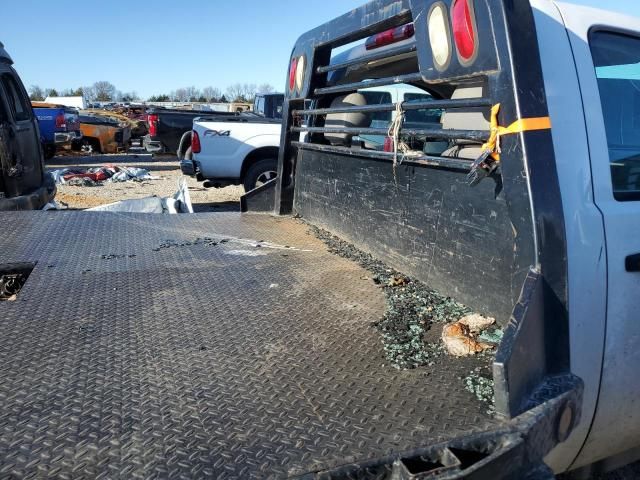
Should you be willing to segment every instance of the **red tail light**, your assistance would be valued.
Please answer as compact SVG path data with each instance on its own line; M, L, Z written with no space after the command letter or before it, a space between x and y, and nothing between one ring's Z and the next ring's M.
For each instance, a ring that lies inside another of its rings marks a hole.
M149 130L149 135L153 137L157 135L157 129L158 115L154 114L149 114L148 116Z
M414 25L411 23L396 28L385 31L368 38L365 44L366 50L370 50L395 43L409 38L413 37L415 33Z
M295 85L296 81L296 77L298 58L294 57L291 62L290 70L289 75L289 90L293 92Z
M468 62L473 59L476 52L477 44L477 38L472 7L470 3L473 0L454 0L452 8L452 23L454 40L460 57L463 62Z
M200 139L198 133L194 130L192 133L191 145L192 153L200 153L201 151L201 144Z
M58 114L55 119L55 124L56 128L66 128L66 122L64 114Z

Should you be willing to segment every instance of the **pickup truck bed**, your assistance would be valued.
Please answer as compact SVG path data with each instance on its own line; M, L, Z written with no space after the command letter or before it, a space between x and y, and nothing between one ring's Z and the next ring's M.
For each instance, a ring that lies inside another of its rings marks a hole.
M501 425L465 387L461 378L489 358L445 359L434 366L399 372L385 361L380 336L371 326L385 311L384 293L355 262L331 254L300 220L248 214L214 214L163 216L78 212L3 213L1 264L34 263L35 267L16 300L0 303L0 476L55 476L59 478L252 478L295 476L411 449Z

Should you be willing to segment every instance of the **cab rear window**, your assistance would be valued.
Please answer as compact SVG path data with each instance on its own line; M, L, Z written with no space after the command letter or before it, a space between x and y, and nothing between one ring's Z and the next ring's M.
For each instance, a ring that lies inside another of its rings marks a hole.
M13 116L16 121L28 120L32 118L32 110L30 105L27 101L15 79L11 74L6 73L1 76L2 85L6 94L7 100Z
M392 102L392 98L390 92L378 91L368 91L364 90L359 92L366 98L367 105L372 105L387 104ZM375 122L384 122L386 123L391 122L392 114L389 110L385 112L374 112L370 114L372 121L372 125Z
M612 177L614 198L619 201L640 200L640 38L618 33L598 31L591 35L591 49L595 67L607 138Z
M441 118L442 110L407 110L405 114L405 121L410 124L430 124L428 123L438 124ZM418 93L404 93L404 100L407 102L416 101L427 101L433 98L427 93L422 94Z

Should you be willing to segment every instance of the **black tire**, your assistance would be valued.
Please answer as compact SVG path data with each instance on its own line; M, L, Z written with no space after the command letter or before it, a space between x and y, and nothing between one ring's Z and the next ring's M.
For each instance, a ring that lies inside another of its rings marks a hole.
M101 153L100 141L96 138L84 137L82 141L82 145L81 150L84 154L89 155L97 154Z
M273 158L267 158L259 160L249 167L242 181L246 192L248 192L258 187L277 176L277 159Z
M185 159L187 150L189 149L191 145L192 131L188 131L183 134L181 138L177 152L177 156L179 160Z

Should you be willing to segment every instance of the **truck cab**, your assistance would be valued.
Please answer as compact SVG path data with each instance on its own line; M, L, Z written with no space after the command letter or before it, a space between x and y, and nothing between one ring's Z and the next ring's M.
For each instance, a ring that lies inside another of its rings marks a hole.
M284 100L284 94L280 93L258 93L254 99L253 112L257 115L267 118L280 119L282 118L282 107Z
M45 172L43 154L38 125L27 94L17 73L12 66L13 61L0 42L0 159L1 163L0 178L0 210L12 210L39 209L53 199L56 190L52 177Z

